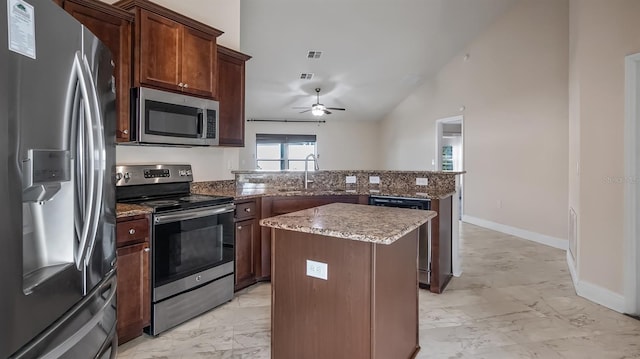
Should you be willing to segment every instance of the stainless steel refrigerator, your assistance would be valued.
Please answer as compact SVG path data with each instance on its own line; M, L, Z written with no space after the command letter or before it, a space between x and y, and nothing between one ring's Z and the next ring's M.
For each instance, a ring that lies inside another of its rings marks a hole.
M0 5L0 179L0 358L107 358L116 356L116 322L115 185L113 176L115 165L115 88L111 55L105 46L85 28L50 0L3 0L7 3Z

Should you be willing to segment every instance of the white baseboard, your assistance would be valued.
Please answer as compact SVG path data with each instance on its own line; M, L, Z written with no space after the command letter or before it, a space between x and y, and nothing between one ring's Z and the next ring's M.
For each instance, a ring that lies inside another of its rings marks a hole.
M607 289L579 279L576 266L570 253L567 251L566 257L570 273L577 295L613 310L621 313L625 313L625 299L623 295L611 291Z
M568 250L568 241L565 239L558 238L530 231L497 223L490 221L466 215L462 215L462 221L482 227L508 234L556 248L564 250Z
M578 284L578 280L577 269L571 253L567 250L566 253L567 265L568 263L569 270L574 287L575 288L577 288Z

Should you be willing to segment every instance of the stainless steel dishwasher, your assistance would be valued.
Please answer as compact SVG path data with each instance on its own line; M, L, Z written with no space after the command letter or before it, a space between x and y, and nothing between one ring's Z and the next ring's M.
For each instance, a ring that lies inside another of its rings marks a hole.
M427 226L420 227L418 252L418 266L419 272L418 276L419 282L419 287L425 289L429 288L431 276L431 222L428 222ZM423 210L431 210L431 199L425 199L401 197L373 195L369 197L369 205L416 209Z

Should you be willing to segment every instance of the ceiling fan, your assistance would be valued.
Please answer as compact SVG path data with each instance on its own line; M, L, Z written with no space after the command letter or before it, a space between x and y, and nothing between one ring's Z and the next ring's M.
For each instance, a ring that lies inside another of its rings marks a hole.
M307 107L293 107L293 109L305 109L299 113L305 113L310 111L315 116L322 116L325 114L331 114L332 112L328 110L341 111L345 111L345 108L327 107L319 102L319 94L321 90L320 88L315 88L317 99L316 103L311 106L311 108Z

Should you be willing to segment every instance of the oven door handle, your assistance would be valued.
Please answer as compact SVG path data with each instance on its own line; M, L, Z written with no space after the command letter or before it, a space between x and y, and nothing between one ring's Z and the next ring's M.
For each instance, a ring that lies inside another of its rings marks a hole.
M168 223L199 218L221 214L233 212L235 208L235 204L229 204L220 206L181 211L176 213L154 215L154 224L156 225Z

